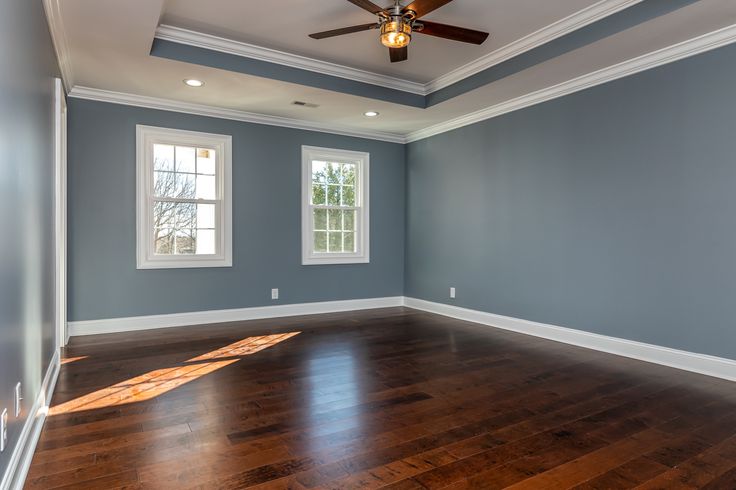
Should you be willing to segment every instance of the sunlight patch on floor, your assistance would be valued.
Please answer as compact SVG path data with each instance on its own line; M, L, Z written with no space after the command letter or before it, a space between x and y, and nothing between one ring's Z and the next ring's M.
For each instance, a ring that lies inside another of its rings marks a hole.
M221 348L190 359L180 366L158 369L49 408L49 415L56 415L151 400L156 397L236 362L242 357L259 352L295 336L301 332L291 332L271 335L249 337ZM83 359L84 357L69 358L67 362Z

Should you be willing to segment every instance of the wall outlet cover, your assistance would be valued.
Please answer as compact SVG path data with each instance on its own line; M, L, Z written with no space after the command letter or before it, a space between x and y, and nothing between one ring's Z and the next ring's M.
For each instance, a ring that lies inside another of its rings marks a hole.
M8 436L8 414L7 409L3 409L2 414L0 417L0 452L4 451L7 446Z
M274 300L279 299L279 289L277 288L273 288L271 291L271 299Z
M453 299L456 297L456 291L454 287L451 287L450 290L450 298Z
M23 400L22 395L22 389L21 384L22 383L18 382L15 387L15 393L14 414L16 418L20 416L22 407L21 401Z

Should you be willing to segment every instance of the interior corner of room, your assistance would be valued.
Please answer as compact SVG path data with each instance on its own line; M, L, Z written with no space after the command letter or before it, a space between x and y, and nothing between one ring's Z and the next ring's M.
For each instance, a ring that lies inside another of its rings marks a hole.
M736 488L736 218L736 63L736 3L729 0L326 0L316 9L296 0L277 2L126 0L9 0L0 6L0 213L0 490L67 488Z

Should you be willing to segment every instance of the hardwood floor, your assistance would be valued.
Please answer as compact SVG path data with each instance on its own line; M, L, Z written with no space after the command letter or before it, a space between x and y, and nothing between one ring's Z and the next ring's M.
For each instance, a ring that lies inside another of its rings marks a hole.
M336 488L446 489L525 488L533 489L698 488L736 489L736 384L729 382L406 309L391 309L73 338L67 350L51 408L29 472L26 488L224 489L228 488L291 489Z

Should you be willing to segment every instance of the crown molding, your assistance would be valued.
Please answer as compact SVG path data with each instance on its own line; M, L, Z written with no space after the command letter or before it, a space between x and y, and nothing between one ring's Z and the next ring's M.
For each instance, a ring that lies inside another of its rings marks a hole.
M736 24L729 26L647 54L626 61L520 97L407 134L406 141L412 142L479 122L589 88L705 52L736 42Z
M62 21L59 0L43 0L43 5L53 44L60 70L61 77L65 88L68 93L74 85L74 80L71 63L70 51L64 26Z
M153 97L111 91L87 87L74 86L69 93L70 97L133 106L177 112L267 125L320 132L353 137L377 140L395 143L406 143L403 135L385 132L354 129L323 123L255 113L218 107Z
M549 42L641 2L643 0L601 0L596 3L502 47L427 83L420 83L276 50L168 25L161 25L156 30L155 37L159 39L282 65L411 93L425 96Z
M176 27L165 25L161 25L156 29L155 38L163 40L249 58L318 73L420 95L426 95L424 84L324 61L211 35Z
M437 91L478 73L547 43L602 19L640 3L643 0L602 0L594 4L540 29L511 43L447 73L425 84L424 87L427 94Z

